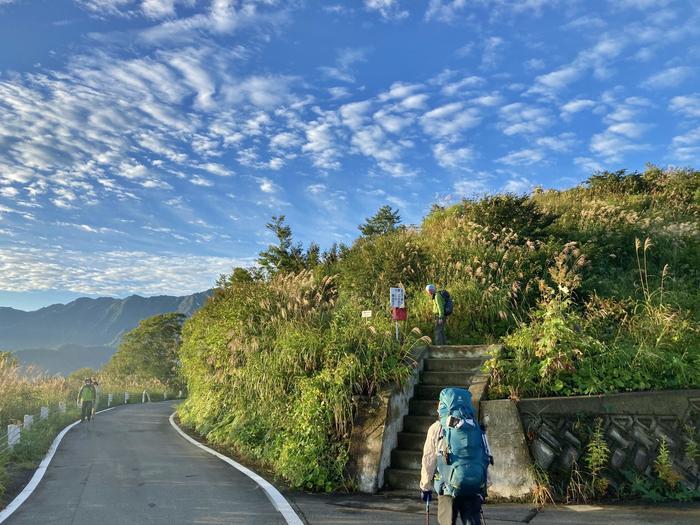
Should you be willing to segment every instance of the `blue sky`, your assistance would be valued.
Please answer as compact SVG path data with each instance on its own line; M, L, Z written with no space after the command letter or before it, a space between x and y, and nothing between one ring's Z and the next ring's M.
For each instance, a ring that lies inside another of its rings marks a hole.
M384 203L399 209L406 223L418 223L431 205L498 191L526 192L537 185L556 188L572 187L598 169L642 169L647 161L663 166L697 166L700 155L700 14L696 1L632 0L374 0L338 2L241 0L0 0L0 305L31 309L83 295L184 294L210 288L217 276L237 265L249 265L271 240L264 226L272 214L285 214L297 238L305 243L315 239L323 247L355 239L358 224Z

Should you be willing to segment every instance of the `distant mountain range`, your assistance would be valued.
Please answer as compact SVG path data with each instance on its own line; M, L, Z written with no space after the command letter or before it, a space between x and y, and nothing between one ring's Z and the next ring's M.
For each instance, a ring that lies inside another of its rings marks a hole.
M34 364L52 373L68 373L84 366L98 368L106 363L114 352L122 335L137 326L141 320L159 314L177 312L190 316L201 307L211 294L211 290L180 297L168 296L144 297L133 295L124 299L104 298L79 298L67 304L55 304L35 311L27 312L7 307L0 307L0 350L12 350L23 364Z

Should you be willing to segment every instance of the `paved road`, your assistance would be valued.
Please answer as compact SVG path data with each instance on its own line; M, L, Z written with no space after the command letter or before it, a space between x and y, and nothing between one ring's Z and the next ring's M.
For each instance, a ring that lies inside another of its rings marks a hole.
M69 524L74 525L227 524L285 525L285 521L254 482L227 464L185 441L169 424L168 417L173 410L169 402L122 407L98 416L97 420L77 426L64 438L44 478L30 498L3 525ZM485 506L486 524L491 525L514 525L520 523L535 525L700 525L700 506L691 504L680 506L567 506L549 507L537 513L531 505L502 505ZM325 495L288 492L284 494L308 525L420 525L425 522L421 503L416 499L395 498L384 495ZM438 523L433 513L431 524Z
M168 417L173 410L172 404L168 402L121 407L97 416L93 422L80 424L65 436L44 478L30 498L5 523L9 525L67 524L72 525L221 524L251 524L282 525L286 523L259 487L247 477L215 457L197 448L180 437L169 424Z

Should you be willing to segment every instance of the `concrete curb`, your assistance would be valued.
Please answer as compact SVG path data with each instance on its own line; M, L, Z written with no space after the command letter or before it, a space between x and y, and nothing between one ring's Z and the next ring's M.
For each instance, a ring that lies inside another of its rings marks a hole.
M0 524L7 520L31 495L41 481L63 438L71 429L81 422L78 420L66 426L59 433L53 441L44 458L28 483L24 488L0 513ZM114 406L95 413L99 414L118 408Z
M222 460L253 480L262 488L273 505L283 517L288 525L304 525L304 523L292 508L290 504L276 488L258 474L228 457L200 443L188 435L174 421L175 412L169 418L170 423L179 434L190 443Z

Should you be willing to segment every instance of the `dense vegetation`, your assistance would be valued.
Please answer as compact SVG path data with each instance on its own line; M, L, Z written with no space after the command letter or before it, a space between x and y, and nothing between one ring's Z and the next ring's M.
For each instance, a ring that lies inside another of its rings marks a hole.
M117 351L103 369L103 375L110 378L119 380L124 383L141 384L157 383L162 389L179 390L183 388L180 372L180 366L178 353L180 344L182 326L186 318L185 314L175 313L170 313L152 316L141 321L138 326L123 336Z
M700 386L700 274L700 173L690 170L662 170L651 166L643 173L607 172L594 175L583 185L566 191L538 190L528 196L500 195L465 201L447 208L435 206L418 228L401 226L398 211L385 207L359 227L361 235L351 246L334 246L323 254L315 243L304 250L281 215L267 225L279 241L260 254L259 268L237 270L220 279L212 298L184 327L180 357L190 397L180 410L180 418L212 441L260 462L298 488L327 489L343 485L350 425L357 396L370 396L387 383L404 379L410 372L409 348L432 329L431 304L421 289L430 281L450 290L456 307L447 327L451 343L505 342L504 352L489 363L494 396L557 395ZM402 345L394 341L388 311L388 288L403 285L408 297L409 319L404 323ZM360 318L361 310L374 310L370 320Z

